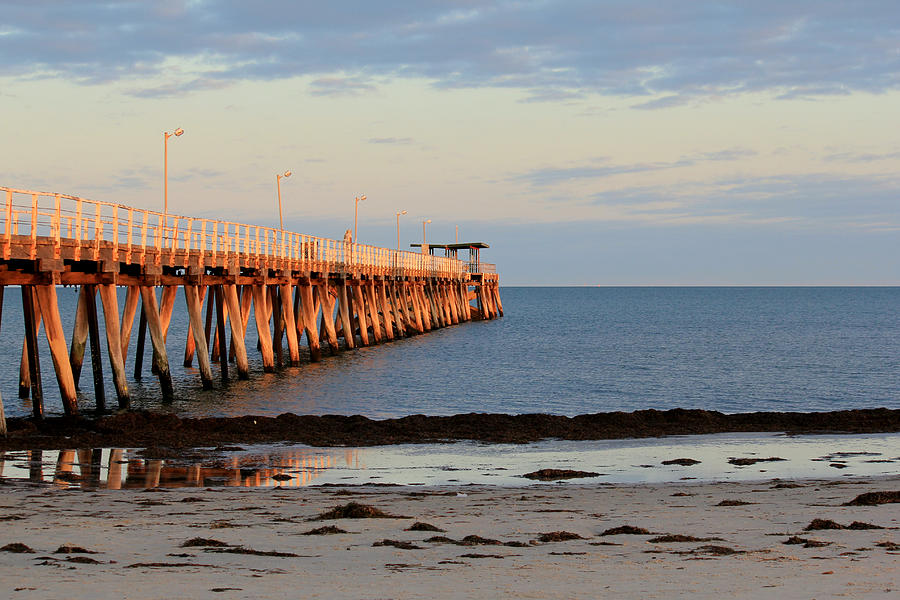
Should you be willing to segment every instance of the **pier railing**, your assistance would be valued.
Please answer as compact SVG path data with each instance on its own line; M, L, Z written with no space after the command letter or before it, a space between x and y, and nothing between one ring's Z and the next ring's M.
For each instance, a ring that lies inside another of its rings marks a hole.
M391 249L307 235L269 227L204 218L180 216L61 194L0 187L0 196L4 201L0 222L3 260L13 258L13 247L25 248L26 258L36 259L40 248L52 247L53 258L61 258L65 247L75 260L101 260L101 249L115 261L143 265L151 264L173 267L222 267L237 264L258 269L279 268L325 272L365 274L402 274L418 276L463 277L471 271L467 262L452 258Z

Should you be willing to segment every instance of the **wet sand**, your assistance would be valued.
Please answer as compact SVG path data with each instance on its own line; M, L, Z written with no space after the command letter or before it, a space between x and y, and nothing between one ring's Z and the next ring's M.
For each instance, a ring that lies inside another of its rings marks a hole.
M874 409L807 413L785 412L764 412L729 414L714 411L679 409L600 413L571 417L543 414L512 415L475 413L446 416L413 415L401 418L378 420L357 416L283 414L277 417L247 416L227 418L180 418L176 415L136 411L127 411L97 418L71 419L56 417L36 421L22 418L8 419L9 438L0 438L0 450L41 449L61 449L77 447L181 447L214 446L219 444L289 442L320 446L361 446L467 440L497 443L526 443L544 439L595 440L736 432L871 433L900 432L900 410Z
M146 490L73 490L19 480L0 485L0 594L9 598L187 597L264 598L583 598L606 597L637 598L755 598L894 597L900 588L897 566L900 553L900 476L886 478L657 485L589 485L569 483L511 488L480 486L439 487L338 487ZM863 493L893 491L873 499L894 501L875 505L846 505ZM336 518L320 518L338 507Z

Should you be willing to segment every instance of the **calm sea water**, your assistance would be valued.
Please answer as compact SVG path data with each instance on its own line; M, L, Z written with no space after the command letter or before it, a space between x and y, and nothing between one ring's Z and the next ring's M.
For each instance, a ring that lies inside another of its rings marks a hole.
M130 382L134 407L173 411L183 415L279 414L286 412L317 414L362 414L376 419L418 413L441 415L472 412L579 414L602 411L684 407L736 412L767 410L810 411L877 407L900 408L900 288L501 288L506 316L495 321L464 324L424 335L326 357L323 362L263 375L258 353L251 351L252 381L233 381L212 391L201 391L197 370L180 367L187 327L181 295L167 342L178 400L162 405L156 379L149 373L149 342L143 379ZM0 385L7 416L28 414L30 402L16 398L19 356L22 342L21 299L18 288L6 288L0 335ZM44 335L40 338L47 413L62 412ZM59 289L66 331L71 331L76 290ZM90 362L87 356L82 381L84 409L93 408ZM116 404L106 363L108 405ZM256 341L251 320L247 348L255 348ZM127 363L131 374L136 332Z

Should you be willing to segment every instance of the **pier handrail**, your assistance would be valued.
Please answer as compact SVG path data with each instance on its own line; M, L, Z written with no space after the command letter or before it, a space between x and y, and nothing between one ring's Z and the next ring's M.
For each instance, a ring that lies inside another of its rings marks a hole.
M2 259L11 259L13 242L28 249L29 259L36 259L39 246L53 245L54 258L60 258L62 246L73 246L76 260L100 260L101 248L112 253L113 260L133 264L152 264L174 267L194 266L215 268L230 265L236 259L242 264L261 269L274 268L373 275L403 274L412 276L465 277L469 272L468 263L454 258L429 255L307 235L270 227L197 217L188 217L62 194L0 187L0 197L3 204L0 226L2 234Z

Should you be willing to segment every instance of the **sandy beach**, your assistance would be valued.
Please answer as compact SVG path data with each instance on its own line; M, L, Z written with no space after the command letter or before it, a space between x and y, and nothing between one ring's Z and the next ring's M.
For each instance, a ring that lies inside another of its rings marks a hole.
M355 598L675 598L764 598L895 597L899 593L900 509L895 492L875 500L894 499L894 503L846 505L862 494L900 490L900 477L883 478L648 485L607 485L568 483L515 487L462 486L442 488L375 486L235 489L111 490L62 489L57 485L7 479L1 487L0 592L6 598ZM326 518L335 507L341 513L382 511L383 518Z

